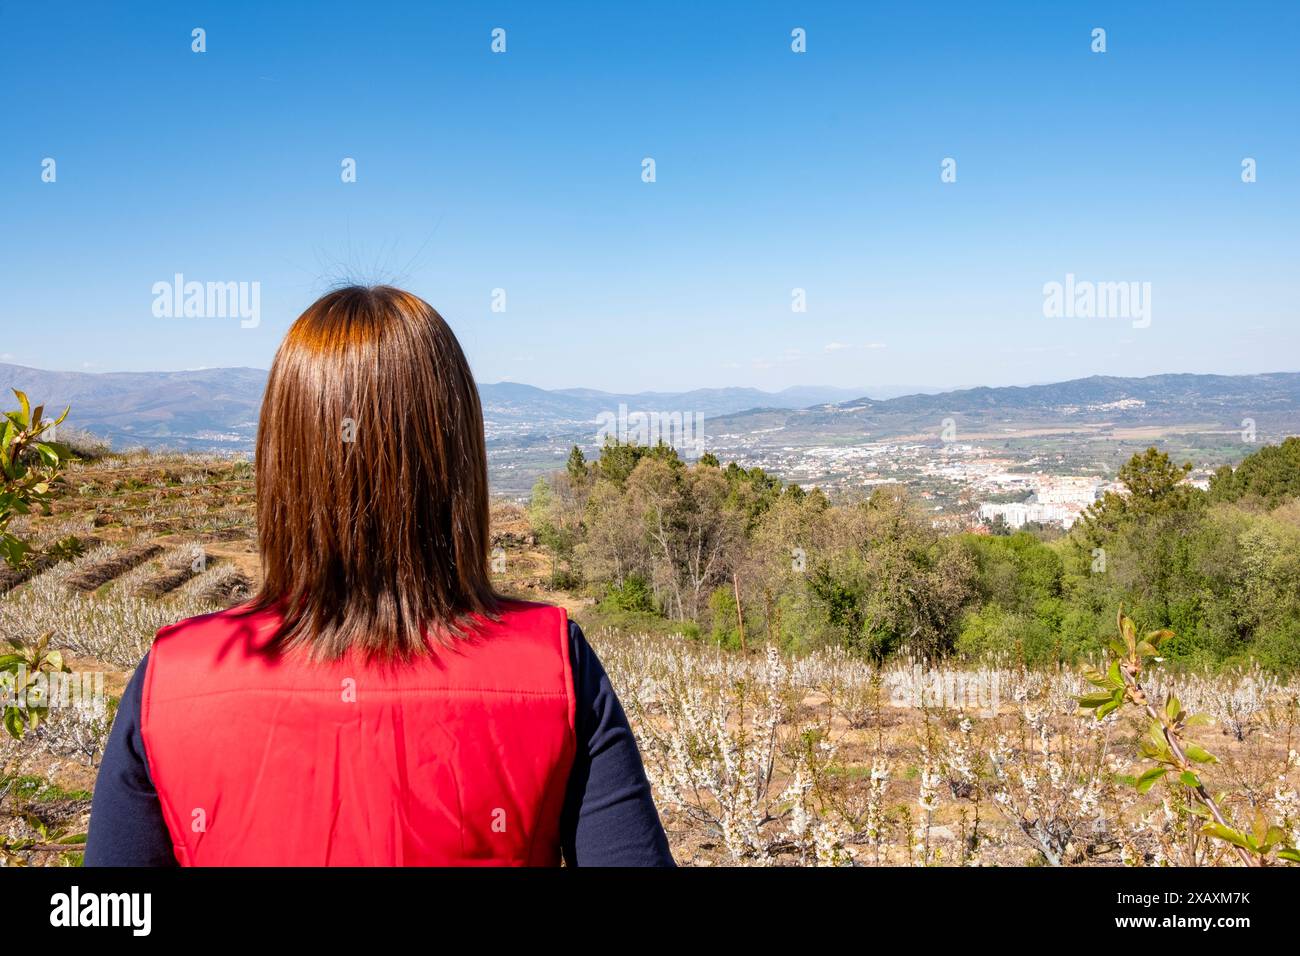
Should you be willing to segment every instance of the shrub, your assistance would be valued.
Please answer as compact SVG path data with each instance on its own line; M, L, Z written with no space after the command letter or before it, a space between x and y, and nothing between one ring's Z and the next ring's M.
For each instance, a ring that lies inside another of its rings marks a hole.
M636 612L655 613L656 609L652 592L645 578L638 575L631 575L618 582L613 582L608 585L601 603L603 610L614 612Z
M18 410L4 412L3 431L0 435L0 468L3 472L3 483L0 487L0 555L11 567L18 568L30 558L30 547L8 528L13 516L29 514L34 507L48 514L53 485L60 479L63 467L74 456L65 445L45 439L45 435L66 419L67 409L53 422L43 420L43 406L31 407L25 393L16 389L14 393L20 405Z

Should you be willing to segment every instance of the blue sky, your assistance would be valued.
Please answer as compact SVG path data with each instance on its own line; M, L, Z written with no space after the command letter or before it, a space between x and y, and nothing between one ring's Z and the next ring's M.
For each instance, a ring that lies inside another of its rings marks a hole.
M1099 374L1275 371L1300 369L1300 309L1296 295L1300 210L1300 4L587 3L239 3L57 5L0 6L0 258L5 274L0 361L60 369L133 370L269 364L284 329L313 298L341 279L397 281L434 303L457 331L480 380L628 390L713 386L1022 384ZM260 325L243 329L235 318L156 318L151 287L179 272L189 280L261 283ZM1150 327L1119 318L1045 318L1043 286L1070 273L1082 280L1151 282ZM206 29L207 53L191 52L192 28ZM343 158L357 160L357 182L340 182ZM1258 181L1241 182L1242 158L1256 159ZM807 30L807 53L791 52L793 28ZM1106 29L1106 53L1090 51L1092 28ZM939 181L944 158L957 160L957 182ZM491 30L506 29L506 53L491 52ZM806 289L807 312L792 312L792 289ZM56 182L41 182L44 158L56 160ZM642 182L643 158L655 159L656 182ZM490 309L496 288L506 290L506 312Z

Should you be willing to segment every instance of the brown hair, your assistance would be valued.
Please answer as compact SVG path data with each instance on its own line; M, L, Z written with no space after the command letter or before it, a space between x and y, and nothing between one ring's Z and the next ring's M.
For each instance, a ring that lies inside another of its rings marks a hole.
M488 571L489 508L485 446L480 400L469 366L451 329L431 306L418 297L390 286L352 286L327 293L292 324L274 359L263 401L256 446L257 521L264 580L250 610L280 608L284 621L270 644L274 649L307 646L315 656L334 659L355 648L369 657L407 658L472 631L476 616L493 616L499 604Z

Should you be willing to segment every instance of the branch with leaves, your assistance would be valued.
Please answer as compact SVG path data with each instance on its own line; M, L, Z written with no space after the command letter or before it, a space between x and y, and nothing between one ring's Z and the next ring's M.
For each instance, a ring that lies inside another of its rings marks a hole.
M43 679L39 676L57 673L71 673L71 668L64 663L62 651L48 649L53 631L42 635L33 645L28 646L12 638L7 639L13 652L0 655L0 707L2 711L4 728L14 738L21 739L27 730L35 730L48 715L49 705L48 677Z
M69 412L68 408L54 421L43 421L44 406L31 407L27 395L19 390L13 389L20 406L17 410L4 412L3 429L0 436L0 558L16 569L30 560L31 547L8 529L13 516L29 514L34 507L48 515L53 486L61 479L63 469L74 457L66 445L44 438L63 422Z
M1285 829L1271 824L1258 812L1249 832L1233 826L1220 805L1202 781L1199 767L1216 763L1218 759L1186 736L1188 729L1210 722L1204 715L1188 715L1175 695L1170 692L1162 705L1149 697L1142 684L1144 669L1161 661L1159 646L1175 635L1168 629L1150 631L1139 638L1135 624L1120 608L1118 615L1119 638L1108 645L1114 656L1107 671L1088 670L1084 675L1100 691L1077 698L1081 707L1093 711L1099 720L1131 703L1145 713L1151 723L1139 746L1140 755L1156 764L1138 776L1120 779L1144 794L1160 780L1176 780L1191 799L1185 802L1189 812L1206 819L1201 832L1229 843L1245 866L1265 866L1274 858L1300 863L1300 852L1288 843Z

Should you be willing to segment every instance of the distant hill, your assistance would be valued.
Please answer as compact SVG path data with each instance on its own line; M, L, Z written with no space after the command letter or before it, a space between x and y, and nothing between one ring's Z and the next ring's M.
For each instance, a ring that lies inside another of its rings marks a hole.
M0 363L0 387L21 389L53 410L72 405L68 424L110 439L115 448L147 447L189 450L250 449L255 439L257 417L268 372L249 368L202 369L171 372L102 373L49 371ZM699 412L708 417L742 411L757 406L788 409L856 397L859 391L821 387L794 387L774 394L748 388L703 389L681 393L612 394L590 389L546 390L525 384L506 382L478 386L489 426L525 426L546 433L577 428L588 431L598 415L626 403L630 408Z
M879 399L832 387L796 387L773 393L743 387L623 394L578 388L549 390L509 381L478 386L494 447L516 439L521 443L591 438L596 417L625 403L630 410L703 413L708 436L778 431L784 440L863 440L939 432L944 418L953 418L959 434L1080 425L1152 426L1182 424L1237 430L1244 418L1254 418L1262 434L1300 433L1300 372L1236 376L1174 374L1135 378L1097 376L1059 383L1019 387L980 388ZM110 439L116 448L144 447L201 450L252 448L266 371L248 368L203 369L172 372L97 373L48 371L0 363L0 386L20 388L55 411L71 404L70 424Z
M1051 384L1017 387L981 387L928 395L913 395L884 400L867 398L791 411L764 409L718 417L709 423L711 434L740 434L778 429L785 438L858 439L938 434L945 418L952 418L959 435L999 433L1026 429L1089 426L1127 427L1184 425L1236 431L1246 418L1253 419L1261 433L1286 434L1300 431L1300 373L1270 373L1238 376L1169 374L1138 378L1098 376Z
M202 369L172 372L95 373L47 371L0 363L0 385L5 396L16 387L57 414L68 405L72 405L67 424L109 439L115 448L164 447L186 450L250 449L254 440L261 397L268 372L249 368Z
M759 408L798 409L821 403L840 402L856 398L862 394L862 390L809 386L798 386L775 392L739 387L698 389L682 392L611 393L593 389L579 388L544 390L531 386L505 382L494 384L479 384L486 416L504 419L520 415L547 418L569 417L586 422L607 411L616 411L619 404L647 410L697 412L709 418Z

